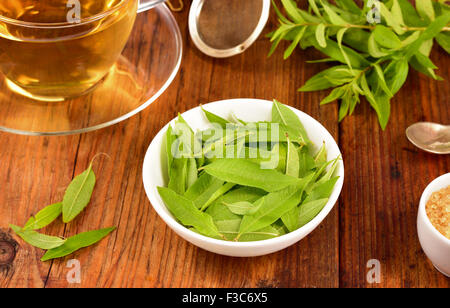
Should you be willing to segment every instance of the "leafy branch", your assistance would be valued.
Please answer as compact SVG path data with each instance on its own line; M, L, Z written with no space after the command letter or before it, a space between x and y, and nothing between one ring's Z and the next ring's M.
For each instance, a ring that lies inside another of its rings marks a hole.
M436 80L443 80L434 72L437 68L429 57L435 39L447 53L450 53L450 7L444 1L416 0L416 8L407 0L389 0L384 2L369 0L365 0L362 9L352 0L336 0L334 5L327 0L308 0L309 6L307 10L300 9L294 0L281 0L285 13L284 15L273 1L274 8L278 16L280 27L269 35L273 44L269 56L273 54L282 40L293 41L284 52L284 59L288 58L299 45L303 49L313 47L325 54L327 58L308 63L329 62L340 63L321 72L309 79L298 91L313 91L333 89L327 97L322 100L320 104L327 104L337 100L341 101L339 112L339 121L353 112L363 95L377 113L381 127L385 129L390 117L390 100L400 90L407 78L410 66L416 70Z

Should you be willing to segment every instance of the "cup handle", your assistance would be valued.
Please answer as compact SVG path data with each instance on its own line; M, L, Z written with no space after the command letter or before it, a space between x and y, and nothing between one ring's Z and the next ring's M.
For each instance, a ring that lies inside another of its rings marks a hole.
M165 0L139 0L138 11L138 13L144 12L155 7L157 5L161 3L167 1Z

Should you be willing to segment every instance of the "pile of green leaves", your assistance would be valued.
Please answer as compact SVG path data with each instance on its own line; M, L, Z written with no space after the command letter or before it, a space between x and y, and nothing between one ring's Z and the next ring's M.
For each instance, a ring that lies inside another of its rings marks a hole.
M69 223L87 206L90 201L96 181L91 162L87 170L74 178L67 188L62 202L57 203L47 206L29 219L23 228L15 225L10 225L11 229L26 242L33 246L47 251L41 259L41 261L45 261L66 256L82 248L90 246L98 242L117 228L113 227L81 233L66 239L56 236L52 236L40 233L36 231L45 228L53 222L62 214L62 219L64 223Z
M377 113L381 127L385 129L390 116L390 100L400 89L406 81L410 67L437 80L441 79L435 72L436 67L429 57L435 39L445 51L450 52L450 26L450 7L443 1L422 0L416 1L416 8L407 0L393 0L383 1L365 0L362 9L352 0L337 0L332 3L326 0L308 0L308 10L299 9L294 0L281 0L286 16L280 10L273 1L273 5L279 18L280 27L269 35L273 44L270 53L271 55L282 40L293 41L283 54L286 60L299 45L303 49L313 47L325 54L327 58L313 62L338 62L337 65L323 71L311 78L299 91L314 91L334 88L320 104L326 104L340 99L339 121L353 112L360 99L363 95ZM379 9L380 23L369 24L370 18L376 15L377 4Z
M169 126L165 139L169 174L168 188L158 187L159 194L170 211L179 223L196 232L212 238L233 241L257 241L277 237L300 228L312 220L325 206L338 178L333 175L338 164L338 158L332 161L327 161L327 152L324 144L317 153L312 153L313 147L300 120L290 108L274 100L271 122L245 122L231 114L230 121L203 109L205 116L213 126L221 129L222 134L211 134L211 130L194 132L180 115L175 123L175 127ZM173 148L182 149L182 155L173 156ZM276 126L279 130L279 134L267 132L267 128L273 131ZM192 146L181 146L187 139ZM195 147L201 150L192 151Z

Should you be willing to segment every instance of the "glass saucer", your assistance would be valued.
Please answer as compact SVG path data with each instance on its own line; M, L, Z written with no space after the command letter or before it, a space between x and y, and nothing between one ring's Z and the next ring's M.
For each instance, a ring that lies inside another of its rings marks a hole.
M18 94L10 89L14 84L9 83L4 77L0 75L0 130L25 135L66 135L87 132L113 125L134 115L146 108L160 96L168 87L175 77L180 67L182 52L182 40L179 28L172 14L165 4L161 4L151 10L138 14L133 31L125 48L119 60L104 79L90 92L82 96L60 102L43 102L34 100Z

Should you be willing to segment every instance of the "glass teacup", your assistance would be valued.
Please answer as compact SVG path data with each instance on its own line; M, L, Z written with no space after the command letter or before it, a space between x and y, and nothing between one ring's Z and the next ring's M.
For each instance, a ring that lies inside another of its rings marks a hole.
M49 101L58 101L84 94L94 88L108 73L122 52L133 27L139 5L149 8L163 0L144 1L132 0L16 0L14 1L3 1L0 5L0 71L5 75L7 83L10 89L21 94L38 100Z

